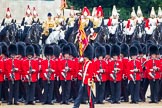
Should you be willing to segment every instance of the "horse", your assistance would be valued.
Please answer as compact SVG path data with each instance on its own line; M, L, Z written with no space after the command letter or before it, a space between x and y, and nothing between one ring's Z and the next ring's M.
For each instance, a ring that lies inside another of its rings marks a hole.
M133 34L132 40L136 40L141 42L144 43L145 43L146 39L145 41L146 35L146 33L144 28L145 22L144 21L141 23L137 23L136 27L134 31L134 36Z
M120 43L124 42L125 37L123 33L124 28L123 21L124 20L120 20L115 31L115 34L109 34L109 43L111 44Z
M102 44L107 43L108 42L109 32L108 27L106 25L102 25L104 26L101 26L99 32L97 34L96 38L93 40L90 39L90 43L92 44L96 42L98 42Z
M48 44L52 44L53 43L58 44L58 42L60 39L64 39L65 35L64 31L65 33L65 31L61 29L62 30L57 30L56 32L56 30L51 32L46 40L46 42L44 43Z
M16 41L16 36L17 28L15 23L12 23L8 25L5 25L3 29L1 30L0 35L0 41L3 41L7 43L8 44L15 43Z
M68 28L65 32L65 39L68 43L69 42L75 43L76 42L75 39L76 41L76 36L78 33L79 26L78 23L79 19L77 19L76 21L75 19L74 27L70 28Z
M162 44L162 23L159 23L156 28L153 32L152 37L151 35L151 39L155 41L157 45L158 44Z
M27 32L27 36L25 38L24 42L27 43L32 44L30 43L34 44L38 44L40 40L42 30L39 24L36 23L34 24L29 28Z

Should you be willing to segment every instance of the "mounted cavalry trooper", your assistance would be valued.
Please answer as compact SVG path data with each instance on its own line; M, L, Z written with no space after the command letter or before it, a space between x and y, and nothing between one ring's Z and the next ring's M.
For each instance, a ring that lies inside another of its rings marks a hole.
M138 6L137 13L137 23L140 24L144 21L144 19L140 6Z
M57 44L60 39L64 39L65 37L65 32L64 34L66 27L65 23L65 19L64 16L62 14L60 9L57 9L57 14L54 18L54 24L55 24L52 32L49 36L46 41L46 44L56 43Z
M76 16L75 15L74 8L75 7L71 6L71 10L70 11L69 16L66 20L66 27L67 31L65 35L65 40L69 40L68 39L72 32L74 28L74 25L76 21Z
M91 30L92 32L91 31L92 34L90 38L91 40L95 40L97 36L97 35L100 31L101 30L101 26L105 25L104 24L104 21L103 10L101 6L100 6L96 8L94 8L94 12L91 12L95 15L93 15L91 20L93 23L93 28L91 28Z
M107 23L110 34L114 35L116 31L118 24L119 17L119 13L118 13L115 5L114 4L112 12L112 16L108 19L108 23Z
M4 26L8 25L14 22L14 20L11 15L10 8L7 8L6 15L6 16L3 20L1 24L0 31L4 28Z
M10 8L8 8L7 7L6 16L3 20L1 24L1 26L3 26L13 23L14 21L12 18L10 10Z
M32 13L33 17L32 20L32 24L35 23L41 24L40 23L40 21L38 17L38 14L35 7L33 7L33 15Z
M45 44L45 42L49 35L53 30L55 26L55 23L52 17L52 14L50 13L48 13L47 17L48 17L46 21L44 22L42 26L43 30L42 37L42 43Z
M137 18L134 7L132 7L131 18L129 19L128 20L126 27L126 34L128 35L132 35L133 34L136 27L137 19Z
M55 28L55 30L58 31L60 31L64 28L62 28L65 24L65 18L62 14L60 9L57 9L56 13L57 11L57 14L55 18L54 16L55 25L56 23Z
M93 24L90 18L90 14L91 14L88 8L86 7L84 7L82 11L82 14L80 19L80 23L82 23L84 30L87 36L91 33L95 32L94 31L92 27L93 27Z
M145 25L146 34L149 35L151 35L156 28L157 24L157 20L156 15L154 8L153 6L150 14L150 18L147 19Z
M23 19L21 23L21 26L31 26L32 22L32 15L29 4L28 7L27 5L26 15Z
M159 6L158 13L158 19L157 17L158 23L162 23L162 11L160 7Z

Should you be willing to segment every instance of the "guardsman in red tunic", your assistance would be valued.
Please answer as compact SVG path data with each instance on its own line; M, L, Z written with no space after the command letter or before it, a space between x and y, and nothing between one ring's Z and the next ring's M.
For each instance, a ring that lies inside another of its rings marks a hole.
M157 56L159 52L158 47L156 45L152 45L151 47L150 45L149 51L150 55L150 59L147 61L146 66L147 76L150 82L151 94L151 99L150 103L158 103L158 99L159 83L161 69L160 60L157 59Z
M162 98L162 72L161 70L160 77L160 83L158 97L158 101L160 102ZM159 54L158 57L159 55L158 59L159 57L161 68L162 66L162 46L160 44L159 49Z
M60 90L59 90L61 85L60 84L59 75L60 71L58 67L56 70L55 70L57 74L55 76L54 87L54 91L53 89L54 95L56 97L52 97L57 100L55 101L59 103L60 101L61 103L61 95ZM52 58L56 63L57 67L61 66L60 65L60 63L61 59L59 58L61 50L61 48L57 45L53 45L54 50L54 54Z
M107 68L107 64L104 59L104 58L106 54L106 50L104 46L98 46L95 50L95 56L97 59L94 63L94 67L95 65L94 70L95 75L96 79L95 77L96 85L96 103L99 104L103 104L105 89L105 85L107 80L108 72Z
M4 64L2 56L2 48L0 46L0 106L1 104L1 100L2 96L1 98L2 89L2 85L4 81L4 73L5 75L4 70Z
M12 105L13 104L13 100L14 98L14 103L15 105L19 105L18 101L19 91L19 82L21 78L21 73L19 72L21 72L20 68L21 70L20 63L20 59L19 61L16 57L18 51L17 50L17 46L14 44L10 44L9 49L8 47L9 55L10 58L7 59L4 64L5 64L6 72L5 74L9 81L9 92L8 105Z
M7 101L8 97L8 82L5 72L6 74L6 69L4 66L4 80L2 86L2 93L1 94L3 99ZM8 58L8 45L4 42L0 42L0 45L2 49L2 59L4 63ZM4 65L5 67L5 64Z
M108 74L107 77L105 88L105 97L106 101L108 101L110 94L111 96L110 83L110 77ZM104 59L106 62L108 68L111 58L111 46L108 44L107 44L104 46L106 50L106 54ZM108 69L108 71L109 71L109 70Z
M43 97L43 104L48 104L52 105L53 104L52 99L53 95L54 83L56 72L56 67L57 69L56 64L56 62L52 59L53 53L53 47L49 45L47 45L46 47L45 45L44 54L46 58L46 59L42 61L42 67L43 79L42 77L43 81L44 90Z
M92 78L94 74L94 66L91 60L92 60L94 52L93 54L93 47L90 45L88 45L84 52L84 57L83 72L83 77L82 84L80 86L79 92L77 98L75 100L73 108L79 108L81 102L84 95L85 94L83 93L87 91L84 91L90 88L92 86L91 84ZM93 100L90 100L93 98L88 99L91 101L89 102L90 108L94 108ZM89 93L87 94L91 93L90 91ZM87 90L89 91L91 90ZM90 95L89 97L91 97Z
M120 47L117 45L113 45L111 48L111 53L112 59L109 65L109 70L110 80L111 94L112 104L120 104L121 88L121 84L123 73L123 64L121 60L120 61L119 56L121 52Z
M142 68L141 63L137 58L138 52L138 48L135 46L131 46L129 50L131 59L128 63L128 79L130 82L129 81L130 89L131 99L131 103L137 104L139 100L139 96L140 86L141 76Z
M35 56L34 57L35 59L38 63L39 68L38 73L38 80L36 84L36 89L35 98L36 102L38 102L42 101L42 97L43 99L42 94L43 87L42 80L42 75L43 77L41 70L41 64L43 59L39 57L41 56L40 55L41 51L40 53L41 46L38 44L33 44L33 45L35 52Z
M14 22L14 20L13 20L11 15L10 8L7 8L6 15L6 16L3 20L1 24L1 26L9 25L10 24Z
M21 73L20 71L21 77L22 80L23 67L22 65L23 61L24 59L25 61L25 52L26 44L23 42L18 42L16 43L18 50L18 52L17 59L20 60L20 65L21 69L20 67ZM19 82L19 88L20 86L19 91L19 102L23 102L25 98L25 94L24 90L25 92L25 87L22 81Z
M128 96L128 79L127 75L128 77L127 72L128 65L129 57L128 59L129 53L129 46L128 45L124 43L125 44L121 44L120 48L121 46L121 50L120 59L122 60L123 66L123 79L121 84L122 88L122 92L121 92L123 97L123 101L126 102L128 102L129 101Z
M71 49L69 45L67 44L65 45L64 45L62 49L63 59L61 60L60 69L60 74L59 72L60 76L61 83L62 89L62 100L61 104L67 104L68 106L69 102L71 87L71 81L73 77L74 73L74 67L75 69L74 64L74 62L70 59Z
M79 57L77 49L73 43L68 43L68 44L70 47L72 51L70 55L71 59L74 63L74 68L75 66L74 71L73 78L71 83L71 87L70 100L69 101L73 102L76 98L78 94L77 85L77 81L78 67L79 62L78 55Z
M39 69L38 64L38 60L37 62L34 58L34 49L32 45L28 45L26 48L26 54L27 58L24 60L22 64L23 64L23 76L22 74L24 82L26 91L26 100L25 104L30 104L34 105L35 104L34 100L35 92L35 88L38 77L38 69L39 71L38 67Z
M139 54L138 58L136 58L140 61L142 68L141 76L142 80L141 78L140 89L140 97L139 101L145 102L145 97L144 88L146 85L145 84L145 80L147 76L146 73L145 67L146 59L144 55L146 54L146 45L144 44L140 44L141 48L138 48Z

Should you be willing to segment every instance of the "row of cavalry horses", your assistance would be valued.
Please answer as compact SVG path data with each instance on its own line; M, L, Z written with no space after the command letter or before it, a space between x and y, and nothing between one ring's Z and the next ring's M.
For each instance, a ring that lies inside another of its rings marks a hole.
M157 44L162 44L162 23L159 23L156 28L153 32L152 35L147 35L145 29L145 22L141 23L142 24L137 24L133 34L131 35L126 35L124 32L124 25L123 20L120 20L118 24L118 26L114 34L109 33L109 30L107 25L101 26L96 38L94 39L96 40L90 40L89 43L92 44L96 42L103 44L106 43L112 44L119 43L127 43L128 45L132 43L131 42L135 40L140 41L140 42L145 44L147 41L147 40L151 40L155 42ZM5 25L1 31L0 32L0 42L6 42L7 44L14 43L20 41L24 42L28 44L42 44L41 42L43 29L41 24L36 24L38 23L33 24L29 27L24 26L24 30L22 30L20 26L19 27L16 23L12 23L8 25ZM79 28L78 21L76 20L73 28L64 27L67 25L63 25L61 31L63 32L53 31L52 31L51 35L50 33L47 39L48 40L47 44L57 43L60 39L65 39L66 41L74 43L76 46L78 42L77 43L78 30ZM90 34L90 30L86 30L88 31L84 31L89 35Z

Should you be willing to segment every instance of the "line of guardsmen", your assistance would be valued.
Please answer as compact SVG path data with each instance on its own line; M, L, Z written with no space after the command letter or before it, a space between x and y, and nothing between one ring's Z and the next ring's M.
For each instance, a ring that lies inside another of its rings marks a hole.
M86 103L88 98L87 91L89 87L89 80L95 82L96 86L96 95L94 102L97 104L103 104L104 99L110 97L112 104L117 103L119 104L122 101L128 102L129 100L128 96L131 95L131 103L137 103L141 101L145 102L145 96L149 83L151 92L150 103L158 103L161 99L162 96L161 91L162 63L161 59L162 51L162 46L158 46L154 43L152 41L148 41L146 45L140 43L135 41L129 47L127 44L113 45L106 44L102 45L98 43L95 43L94 46L88 45L84 53L83 58L79 57L77 49L74 44L68 43L64 40L61 40L58 45L46 45L43 49L43 51L45 58L40 58L40 46L35 44L31 45L26 45L25 43L21 42L14 44L7 45L6 43L2 42L0 44L0 56L1 54L0 63L0 95L0 99L6 100L10 106L12 104L18 105L21 97L25 99L25 104L33 104L34 106L36 100L38 100L44 104L53 104L54 99L62 104L69 104L73 99L75 108L79 107L80 103Z

